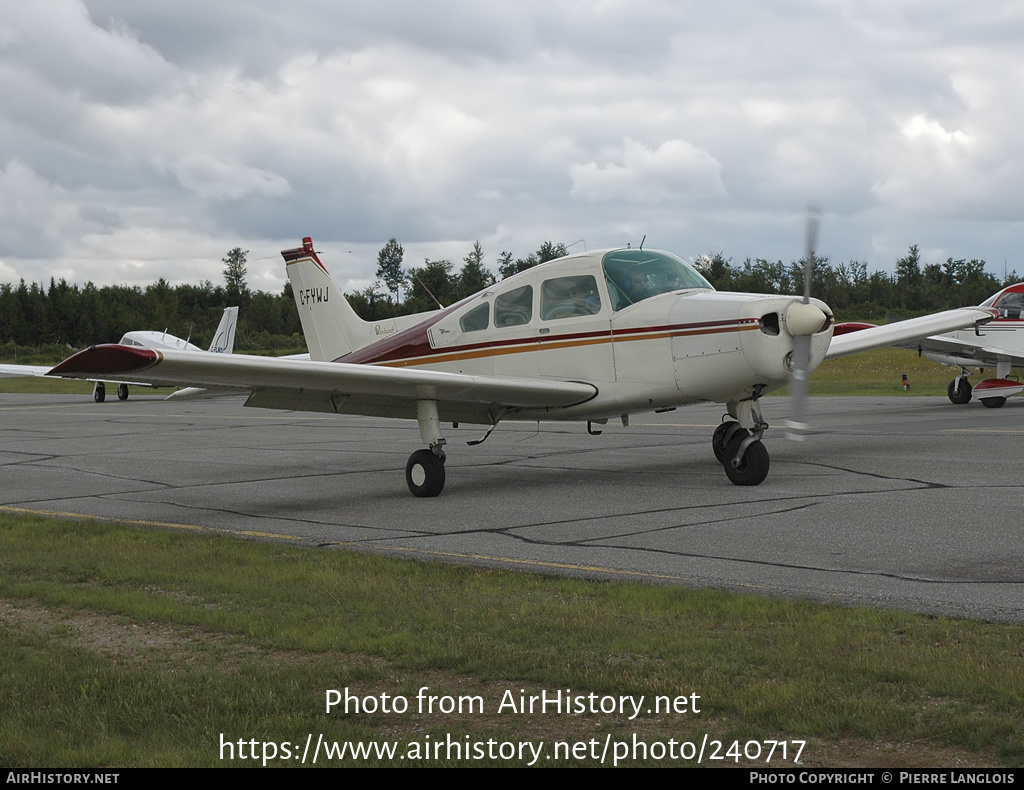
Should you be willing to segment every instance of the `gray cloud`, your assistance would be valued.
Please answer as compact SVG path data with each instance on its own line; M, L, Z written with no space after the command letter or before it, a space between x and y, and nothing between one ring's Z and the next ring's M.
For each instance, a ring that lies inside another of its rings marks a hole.
M1020 248L1020 110L1013 100L1024 66L1019 50L1024 14L1011 4L969 7L947 0L896 3L863 1L704 4L655 0L580 2L277 2L152 4L120 0L59 0L42 4L10 4L0 25L0 272L43 281L56 272L79 282L221 279L221 257L234 245L254 250L249 276L263 287L279 288L285 276L275 251L311 234L354 283L372 280L376 249L395 235L411 253L460 259L479 238L493 260L502 248L523 256L546 239L603 246L640 241L688 256L721 250L734 257L799 258L804 207L811 201L826 207L823 248L834 260L862 259L885 269L912 243L935 255L986 257L997 269Z

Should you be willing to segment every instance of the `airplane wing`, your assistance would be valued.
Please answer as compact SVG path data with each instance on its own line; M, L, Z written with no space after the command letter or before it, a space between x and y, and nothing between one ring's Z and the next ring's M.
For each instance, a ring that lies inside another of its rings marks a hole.
M1024 367L1024 355L996 346L967 343L950 336L931 336L915 341L898 344L897 347L928 353L948 355L963 360L965 365L968 359L974 362L967 367L996 367L999 362L1009 361L1013 367ZM994 327L987 327L983 334L987 336L995 333Z
M557 409L588 401L598 393L596 387L587 383L505 377L487 377L427 370L327 362L302 361L244 355L224 355L152 350L115 345L100 345L81 351L50 370L49 375L70 378L129 378L160 386L187 386L211 388L244 388L250 393L245 405L267 408L417 419L417 400L436 400L440 421L493 424L506 412L521 409Z
M26 377L37 376L41 377L47 375L52 367L48 366L38 366L7 364L4 364L0 366L0 378L13 377Z
M832 337L825 359L831 359L880 347L900 347L917 349L918 342L930 336L987 323L997 316L997 311L991 308L975 307L964 307L885 325L862 328Z

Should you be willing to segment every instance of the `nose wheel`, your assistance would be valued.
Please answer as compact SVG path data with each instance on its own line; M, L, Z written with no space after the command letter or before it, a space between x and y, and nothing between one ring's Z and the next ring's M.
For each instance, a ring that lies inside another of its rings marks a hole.
M727 476L733 484L745 486L755 486L763 482L769 472L769 458L768 451L760 440L753 435L743 436L743 431L729 442L725 449L725 459L723 465Z
M712 438L712 448L716 458L722 464L729 480L736 485L755 486L763 482L768 473L770 464L767 450L761 441L761 437L768 426L760 417L759 412L753 429L744 428L739 421L727 419L716 428Z
M947 394L950 401L956 405L960 405L968 403L972 397L972 388L965 376L961 375L949 383L947 390Z

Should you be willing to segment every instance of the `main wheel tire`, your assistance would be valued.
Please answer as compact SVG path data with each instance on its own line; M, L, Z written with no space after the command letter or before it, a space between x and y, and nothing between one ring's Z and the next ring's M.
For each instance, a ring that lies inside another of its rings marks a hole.
M436 455L428 449L421 449L411 455L407 464L406 473L407 484L411 492L418 497L434 497L442 492L445 482L445 474L444 457Z
M949 399L953 404L960 405L966 404L971 400L972 394L972 388L969 382L962 377L959 381L959 386L957 386L957 378L950 382L947 389L947 394Z
M712 448L715 456L719 463L725 463L726 454L726 438L730 430L734 426L739 427L738 422L726 420L717 427L713 434L712 441ZM741 430L740 433L747 436L746 432Z
M988 408L998 408L1003 406L1006 401L1005 397L998 396L994 397L981 398L981 401L984 406Z
M758 440L749 445L741 462L735 467L732 462L738 453L740 445L746 437L745 433L736 436L730 441L726 449L726 459L723 464L726 473L731 482L737 485L750 486L759 485L767 476L769 469L769 455L762 442Z
M123 383L118 385L117 394L118 399L123 401L128 399L129 395L129 389L127 384Z
M101 403L105 401L105 386L102 382L98 382L94 388L94 402Z

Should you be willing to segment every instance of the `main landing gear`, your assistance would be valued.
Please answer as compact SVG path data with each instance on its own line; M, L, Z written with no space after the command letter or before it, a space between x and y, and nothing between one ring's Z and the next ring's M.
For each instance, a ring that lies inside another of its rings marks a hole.
M434 497L440 494L445 484L445 455L439 445L437 454L431 449L422 449L415 452L409 458L406 469L406 478L410 491L417 497Z
M762 419L759 404L754 400L728 404L729 413L737 419L723 421L713 433L712 448L716 458L722 463L727 476L735 485L755 486L763 482L769 472L769 454L760 439L768 426Z
M414 452L409 458L406 468L406 480L411 493L418 497L437 497L443 489L445 482L445 459L444 446L446 442L441 435L436 400L425 399L417 401L417 416L421 438L429 447Z

